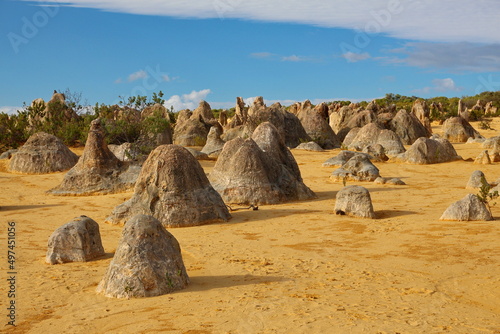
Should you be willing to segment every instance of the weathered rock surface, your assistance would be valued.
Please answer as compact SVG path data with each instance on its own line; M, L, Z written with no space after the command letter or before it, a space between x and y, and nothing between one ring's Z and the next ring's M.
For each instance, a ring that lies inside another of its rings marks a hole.
M371 156L371 160L380 161L385 161L389 160L389 159L385 153L385 148L380 144L376 144L374 145L370 145L363 148L363 153L365 153Z
M218 126L212 126L209 132L205 146L202 148L201 152L207 154L208 156L213 155L218 156L222 150L223 147L225 143L221 138L222 133L222 129Z
M87 195L115 193L125 191L132 189L134 185L140 170L140 166L128 164L119 160L109 149L104 138L104 132L99 118L91 122L91 124L85 148L82 155L74 167L66 173L61 184L48 192L57 195L78 195L82 196Z
M0 155L0 160L11 159L15 153L16 154L18 151L18 149L11 149L6 151L1 154Z
M482 182L480 181L484 178L485 180L485 176L483 172L479 170L475 170L471 175L465 188L468 189L477 189L481 187L482 186Z
M419 99L418 99L413 103L412 110L412 114L414 114L421 124L425 127L429 134L429 135L432 133L432 129L430 123L430 110L425 100Z
M383 146L385 151L387 155L391 156L399 154L405 152L405 149L402 143L397 134L396 134L391 130L385 129L381 129L377 124L373 123L369 123L362 128L357 133L355 137L347 147L351 150L355 150L362 151L365 147L374 145L379 144Z
M358 154L351 158L346 163L336 170L332 172L330 178L335 181L351 180L358 181L373 181L380 176L379 170L376 166L372 164L369 158L365 155Z
M85 262L101 256L105 254L100 235L98 223L86 216L81 216L74 219L70 222L56 229L49 238L48 243L48 248L46 256L46 262L50 264L59 264L69 262Z
M406 110L402 109L396 115L389 123L389 128L397 134L401 140L404 145L410 145L414 143L418 138L423 137L429 137L431 133L421 122L413 113L408 113Z
M189 147L185 147L185 149L191 153L196 160L210 160L209 156L207 154L197 150Z
M465 221L492 220L493 218L491 214L484 203L481 202L476 195L472 194L468 194L462 199L450 205L443 214L440 218L440 220L455 221Z
M298 166L293 156L285 145L274 126L268 122L264 122L253 133L252 138L244 139L238 137L226 143L210 175L213 186L219 192L226 202L250 204L273 204L296 200L304 200L315 198L314 193L303 183Z
M484 140L483 144L482 142L482 147L486 149L492 149L496 151L498 151L500 147L500 136L496 136Z
M325 115L325 111L323 106L319 105L313 108L309 100L302 103L300 108L298 111L297 116L302 124L307 134L311 139L319 144L323 149L331 149L340 147L340 142L328 122L328 114Z
M185 111L178 117L173 136L173 143L182 146L203 146L206 144L207 138L210 128L219 123L214 117L209 104L204 101L200 101L199 105L193 112Z
M72 152L64 145L60 139L52 135L43 132L39 132L32 135L24 145L19 149L17 153L13 155L9 163L9 171L30 174L43 174L68 170L74 166L78 160L78 156Z
M369 159L372 157L365 153L343 150L338 154L334 157L330 158L323 163L322 166L323 167L341 166L343 165L353 157L357 155L366 155Z
M461 117L453 117L447 119L443 124L443 137L451 142L461 143L461 142L465 143L470 138L482 138L478 131L473 128L467 120Z
M97 287L96 291L108 297L121 298L137 298L158 296L186 288L189 283L189 279L182 258L180 246L176 238L163 227L161 222L151 216L139 214L128 220L123 228L122 235L113 258L104 276Z
M457 153L454 148L448 140L434 136L431 138L426 138L422 137L416 140L414 144L404 153L397 156L393 160L415 164L430 164L447 162L451 161L460 160L461 158Z
M356 217L364 218L368 218L375 219L375 212L374 212L370 194L366 188L360 186L354 185L350 185L343 188L337 193L336 197L335 208L334 210L337 215L346 215Z
M398 178L391 178L379 177L373 181L376 184L382 184L399 185L406 185L406 183L400 179Z
M112 144L108 145L109 150L121 161L134 161L140 154L139 150L131 143L126 142L120 145L116 145Z
M478 155L474 161L474 164L491 164L492 162L489 155L488 150L484 150Z
M303 143L299 144L295 149L302 150L312 151L321 152L325 150L315 142L311 141L312 142Z
M229 220L231 216L220 196L210 184L200 164L187 149L177 145L163 145L152 151L143 165L141 172L137 180L132 198L116 207L113 212L106 220L113 224L122 224L136 214L146 214L155 217L166 227L178 227L193 226Z

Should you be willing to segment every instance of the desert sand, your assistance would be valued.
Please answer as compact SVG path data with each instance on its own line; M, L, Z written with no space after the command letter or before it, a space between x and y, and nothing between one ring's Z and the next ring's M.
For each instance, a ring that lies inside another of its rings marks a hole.
M377 218L373 220L336 216L333 212L336 194L344 185L328 180L333 168L323 168L320 164L340 151L313 152L292 150L301 170L304 181L318 196L316 200L258 207L259 211L243 210L232 212L233 218L228 223L169 229L181 244L184 261L191 283L187 289L172 294L142 299L113 299L96 294L95 289L107 269L119 240L122 227L103 223L114 207L131 197L132 193L85 197L55 196L44 193L62 182L64 173L41 175L24 175L7 173L5 160L0 161L1 281L1 331L22 333L500 333L500 203L492 208L496 221L459 222L439 221L441 215L449 205L473 191L464 188L473 170L482 170L491 183L500 177L500 163L476 166L471 160L431 165L414 165L394 163L375 163L384 177L400 177L407 185L401 186L354 182L369 189ZM87 215L99 223L106 256L90 262L49 265L44 263L48 237L55 229L81 215ZM7 221L15 221L17 246L16 327L6 326ZM460 156L473 159L483 150L480 144L453 144ZM204 161L202 165L208 174L214 162ZM481 131L486 138L498 135L498 131ZM497 118L491 126L500 130L500 122ZM439 133L441 128L434 124L434 132ZM74 152L81 154L81 147Z

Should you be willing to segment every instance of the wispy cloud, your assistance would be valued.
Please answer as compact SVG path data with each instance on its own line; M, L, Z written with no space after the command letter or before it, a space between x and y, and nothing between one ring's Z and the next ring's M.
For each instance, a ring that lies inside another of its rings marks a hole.
M206 100L206 97L211 93L211 89L202 89L204 90L197 91L193 90L190 94L177 95L173 95L168 99L164 102L165 107L169 108L173 106L174 110L179 111L185 109L190 109L192 110L196 108L201 100Z
M457 92L462 90L462 88L457 86L456 85L453 79L449 78L446 78L442 79L436 79L432 80L432 82L433 86L428 86L421 89L417 89L413 91L414 93L423 94L429 94L435 92L443 93L448 92Z
M368 52L362 53L358 53L350 52L350 51L343 54L342 53L342 57L346 59L349 62L356 62L364 60L371 58L371 57Z
M454 72L495 72L500 71L500 44L483 45L474 43L417 43L407 43L401 48L390 50L390 53L396 54L396 56L383 59L386 63L401 64L422 68L437 69L443 69Z
M143 70L139 70L139 71L132 73L128 76L128 82L132 82L137 80L146 78L148 77L148 73L147 72Z
M472 1L468 0L441 1L421 0L416 1L358 0L345 1L335 0L328 1L320 0L258 0L210 1L202 0L180 1L167 1L147 0L139 2L135 0L66 0L64 6L91 8L107 11L146 15L159 15L183 18L231 18L272 22L287 22L327 27L354 29L385 34L392 37L422 41L500 43L500 21L497 16L500 11L500 2L493 0ZM44 4L56 3L62 5L58 0L45 0Z
M277 55L274 54L269 52L255 52L250 54L250 57L259 59L272 58Z
M286 62L314 62L319 61L322 59L318 57L316 57L302 56L294 54L285 56L286 55L280 55L275 53L265 52L255 52L257 53L252 53L251 52L250 57L258 59L267 59L276 61L278 60Z
M291 56L285 56L281 58L282 61L295 62L301 62L309 60L306 57L294 55L289 55Z

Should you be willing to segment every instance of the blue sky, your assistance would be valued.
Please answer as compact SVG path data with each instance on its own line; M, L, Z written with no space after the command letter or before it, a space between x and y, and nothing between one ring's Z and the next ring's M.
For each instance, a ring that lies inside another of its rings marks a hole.
M201 98L208 101L213 108L232 107L238 95L247 99L263 95L268 104L278 100L284 104L310 99L313 103L332 100L369 100L392 93L425 97L473 95L482 91L500 89L500 3L495 0L470 1L466 0L378 0L366 1L230 0L154 1L109 0L27 1L3 0L0 4L0 74L0 111L10 112L39 97L49 100L54 89L80 92L88 103L116 103L119 96L146 95L162 90L169 105L178 109L195 107Z

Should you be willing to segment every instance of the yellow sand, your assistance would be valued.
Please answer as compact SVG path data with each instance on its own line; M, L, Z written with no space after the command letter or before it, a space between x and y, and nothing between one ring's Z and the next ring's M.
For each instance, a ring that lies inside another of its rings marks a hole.
M64 172L45 175L22 175L6 173L6 161L0 161L0 204L1 316L0 331L20 333L355 333L500 333L500 204L492 208L497 221L463 222L443 222L438 219L447 207L470 192L465 186L472 172L480 168L491 182L500 177L499 163L479 166L467 161L430 165L376 163L384 177L400 177L407 186L379 185L371 183L357 183L369 189L378 220L359 219L333 215L336 194L343 184L330 182L328 177L334 168L321 168L322 162L337 154L339 149L320 153L293 150L306 184L319 196L316 200L271 206L261 206L258 211L235 211L229 223L169 230L180 242L191 285L186 289L169 295L142 299L111 299L95 293L95 288L104 274L116 248L122 228L102 223L115 206L129 198L131 193L85 197L57 197L44 192L61 182ZM48 237L56 228L81 215L86 215L99 222L106 256L92 262L49 265L44 263ZM7 221L15 221L17 230L16 267L17 273L17 328L7 327L6 239ZM482 150L481 144L455 144L455 148L464 159L476 157ZM210 172L214 162L201 162L206 172ZM481 131L487 137L498 135L497 131ZM500 130L500 122L496 119L492 126Z

